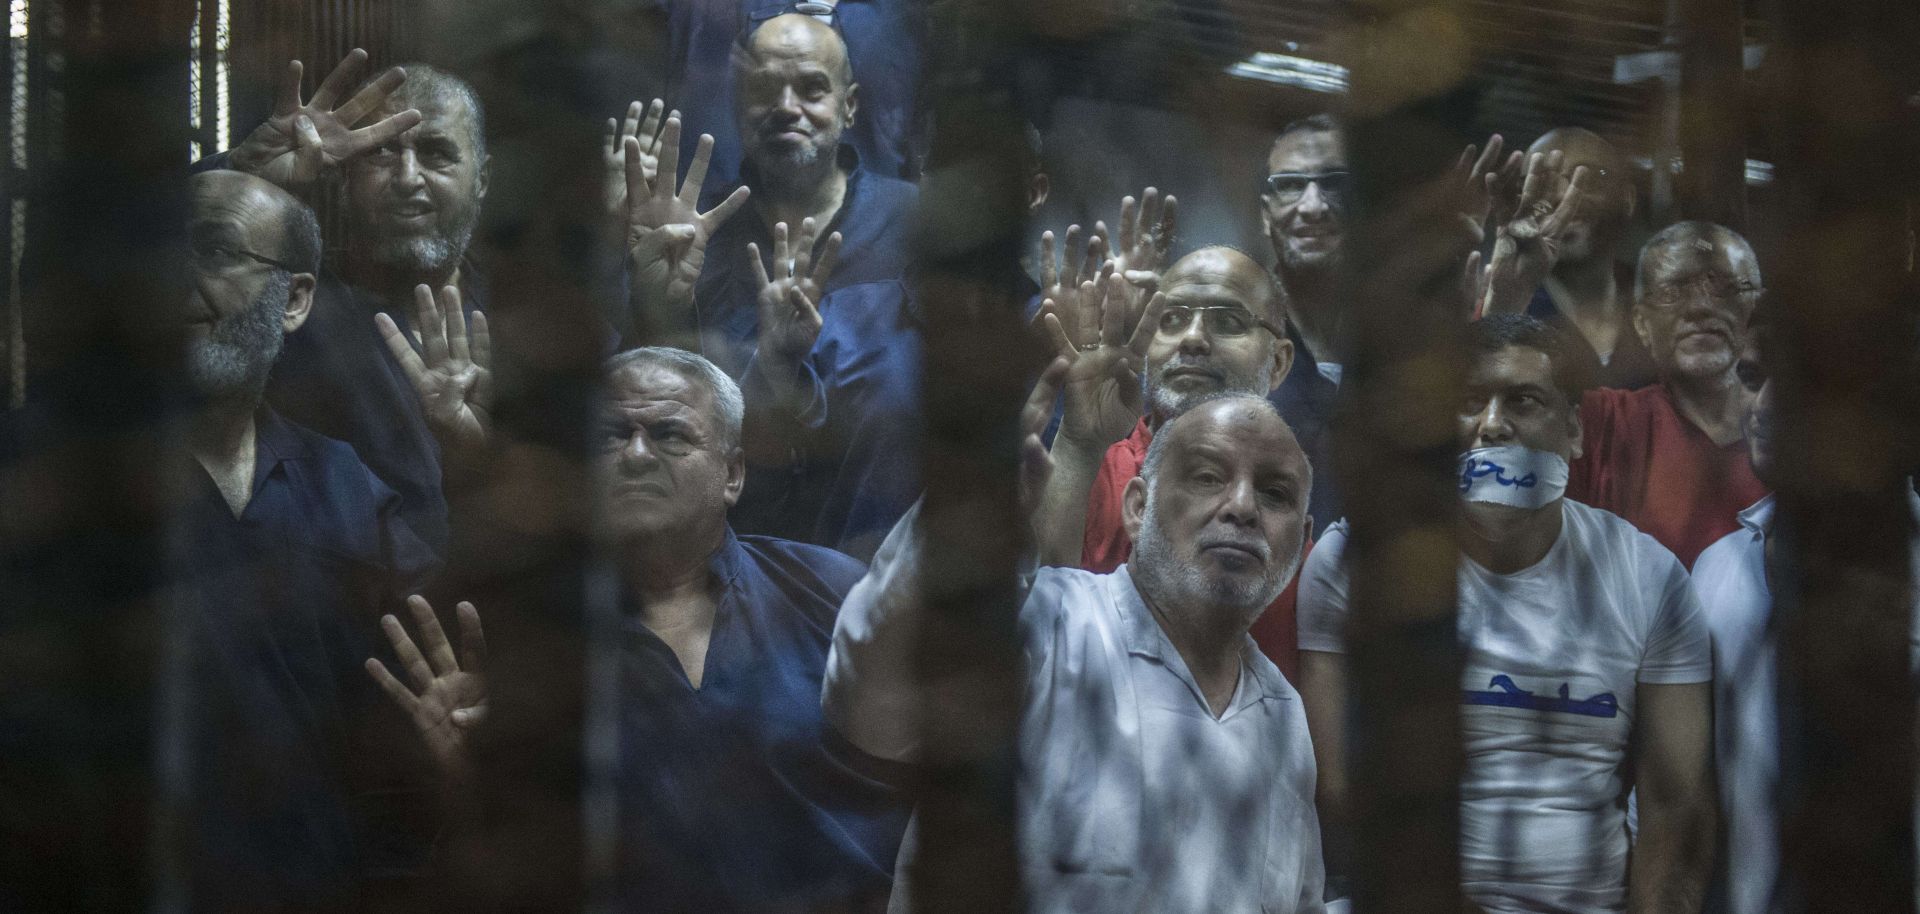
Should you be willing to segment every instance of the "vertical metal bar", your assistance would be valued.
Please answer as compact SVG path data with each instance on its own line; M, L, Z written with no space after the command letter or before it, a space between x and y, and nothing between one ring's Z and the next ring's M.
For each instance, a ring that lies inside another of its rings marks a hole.
M1680 0L1672 10L1678 16L1671 26L1680 56L1678 138L1684 166L1677 179L1679 218L1712 221L1744 232L1746 219L1745 152L1746 144L1745 106L1742 86L1744 13L1742 0Z
M931 28L930 107L937 127L916 226L919 272L915 285L926 321L922 398L926 435L920 457L926 486L924 522L931 549L923 579L930 620L916 654L924 681L942 683L933 705L923 710L925 762L916 792L920 850L912 878L916 912L1011 912L1025 909L1016 865L1015 804L1016 738L1024 675L1016 621L1015 574L1028 539L1015 502L1019 410L1039 355L1022 327L1014 285L1025 214L1020 150L1025 142L1010 80L1021 34L1016 5L1006 0L975 0L950 5Z
M1457 540L1456 413L1462 387L1458 298L1448 296L1468 246L1443 209L1418 210L1421 193L1443 177L1466 140L1456 132L1472 118L1471 91L1462 86L1474 52L1458 3L1375 0L1358 4L1365 50L1354 64L1347 143L1359 194L1344 262L1350 356L1335 433L1335 460L1346 486L1353 607L1348 635L1355 910L1365 914L1462 911L1457 843L1462 762L1459 728L1461 662L1456 633Z
M1912 50L1920 40L1920 11L1904 0L1868 0L1846 4L1777 3L1781 71L1771 88L1783 244L1770 280L1784 355L1778 374L1778 499L1775 591L1782 642L1781 662L1785 911L1913 911L1914 692L1909 653L1912 594L1907 476L1920 461L1914 412L1915 288L1906 268L1905 208L1916 188L1915 120L1905 101L1920 78Z
M0 483L0 641L13 659L0 665L0 809L0 907L19 910L134 910L147 908L153 831L151 747L162 615L158 610L164 551L165 501L157 492L168 473L162 456L178 387L174 370L176 337L164 330L164 304L181 294L171 278L185 219L186 71L190 2L159 1L98 8L98 21L62 34L43 18L55 4L34 3L34 54L61 54L58 118L34 120L61 131L56 159L35 155L29 326L35 329L36 390L30 430L15 426ZM35 68L43 91L48 67Z

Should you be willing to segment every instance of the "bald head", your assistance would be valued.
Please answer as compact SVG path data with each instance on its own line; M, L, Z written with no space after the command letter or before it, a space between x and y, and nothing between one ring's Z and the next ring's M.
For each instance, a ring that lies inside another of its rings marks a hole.
M185 330L187 375L196 392L210 400L250 405L258 403L270 371L281 350L284 335L297 329L309 314L320 254L319 228L311 209L277 186L254 176L230 171L210 171L191 177L189 222L191 282L176 312Z
M1209 639L1240 634L1276 598L1297 569L1307 529L1311 468L1293 432L1264 397L1229 393L1200 403L1172 420L1155 435L1138 478L1129 483L1124 495L1123 521L1136 544L1130 564L1142 593L1171 620Z
M1649 351L1664 381L1679 377L1710 379L1731 376L1743 347L1747 325L1760 296L1761 274L1754 252L1743 236L1721 225L1690 220L1664 228L1643 246L1636 271L1633 319L1636 332Z
M237 171L215 170L192 174L189 185L194 224L198 225L217 219L241 234L235 240L247 246L245 250L272 258L293 268L292 272L317 273L321 256L321 239L317 218L311 208L283 188L257 176Z
M1248 254L1232 247L1216 245L1198 249L1175 262L1162 276L1161 287L1171 300L1183 299L1189 291L1204 289L1210 297L1225 297L1237 302L1258 318L1278 323L1283 315L1279 290L1270 273Z
M1593 202L1584 215L1572 223L1563 238L1562 261L1579 262L1595 257L1613 257L1614 247L1624 235L1637 208L1637 203L1630 162L1614 144L1592 131L1575 127L1562 127L1548 131L1529 147L1529 153L1561 153L1563 166L1557 176L1558 186L1564 188L1575 168L1584 166L1588 172L1588 186L1594 193Z
M765 21L747 36L734 55L736 123L745 156L758 173L754 189L756 199L808 199L835 171L842 135L854 122L858 106L857 91L846 46L837 31L810 16L791 12Z

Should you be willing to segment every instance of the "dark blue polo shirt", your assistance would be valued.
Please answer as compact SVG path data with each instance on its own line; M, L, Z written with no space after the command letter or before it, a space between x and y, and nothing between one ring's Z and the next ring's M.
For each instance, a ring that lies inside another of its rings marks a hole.
M1560 310L1544 285L1534 291L1526 310L1527 315L1560 326L1571 335L1572 340L1592 358L1597 371L1594 378L1595 386L1606 388L1637 389L1659 381L1658 368L1651 354L1641 342L1632 322L1631 301L1624 312L1614 351L1606 362L1600 362L1598 354L1580 331ZM1632 268L1622 265L1616 270L1616 281L1622 294L1631 295L1634 279Z
M378 614L397 611L405 593L416 590L437 560L398 516L399 500L346 446L285 421L265 407L258 412L253 498L236 519L209 476L196 465L177 521L176 576L180 618L190 626L186 727L191 789L188 859L194 910L218 910L343 902L374 884L424 864L430 849L432 810L417 735L361 667L369 656L395 662L377 627Z
M842 205L827 227L817 233L816 251L835 230L843 235L837 264L827 283L828 293L858 283L897 279L905 275L911 254L911 222L918 191L914 185L864 170L851 146L840 146L840 163L850 173ZM695 291L696 307L704 354L736 379L742 375L758 341L757 280L748 257L747 243L756 243L771 276L773 239L751 202L726 222L709 240L704 267ZM723 187L708 196L713 200L723 199L732 189ZM750 188L754 177L750 167L745 178Z
M392 302L343 280L336 272L322 271L309 320L288 338L267 387L267 398L285 417L320 434L348 443L383 482L400 495L401 514L420 537L444 554L448 541L447 499L444 491L440 447L428 424L418 398L399 363L392 357L374 322L375 313L385 313L410 335L414 301ZM463 259L461 266L463 305L468 313L484 310L485 288L476 265Z
M1314 537L1320 537L1328 525L1342 516L1341 501L1333 464L1333 426L1339 386L1320 373L1317 361L1289 321L1287 334L1294 347L1294 361L1287 377L1268 397L1293 431L1309 461L1313 476L1309 509L1314 522Z
M895 856L908 811L900 793L852 767L859 754L830 732L820 712L822 679L836 615L844 596L865 573L865 565L828 549L731 532L710 560L717 605L700 688L694 689L670 648L629 612L622 645L622 805L625 824L621 894L631 911L867 910L848 902L884 900L889 892Z
M926 33L925 0L840 0L835 13L836 25L848 47L857 90L858 111L846 136L873 173L894 178L916 177L920 133L914 126ZM711 186L733 185L739 176L742 153L733 108L732 49L748 23L791 8L791 0L660 0L668 18L670 56L667 103L683 112L683 162L689 162L701 133L714 135L715 145L708 179Z

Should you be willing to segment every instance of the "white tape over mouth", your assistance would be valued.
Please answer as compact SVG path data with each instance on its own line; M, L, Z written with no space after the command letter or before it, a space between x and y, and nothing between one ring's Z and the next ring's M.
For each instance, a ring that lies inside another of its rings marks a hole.
M1514 445L1470 450L1461 455L1459 466L1459 489L1464 500L1531 509L1543 507L1564 496L1570 469L1566 459L1555 453Z

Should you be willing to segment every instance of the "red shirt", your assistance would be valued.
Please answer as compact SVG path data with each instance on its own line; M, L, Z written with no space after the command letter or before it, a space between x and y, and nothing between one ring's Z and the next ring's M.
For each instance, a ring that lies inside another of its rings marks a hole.
M1699 428L1679 413L1665 386L1657 384L1635 390L1601 389L1589 391L1582 400L1583 456L1572 463L1567 497L1617 514L1668 547L1689 570L1700 552L1721 537L1740 528L1737 514L1768 494L1754 473L1744 440L1718 446Z
M1082 563L1084 569L1100 573L1112 572L1128 559L1133 545L1122 524L1122 495L1128 483L1138 475L1153 435L1143 418L1131 434L1108 449L1088 496ZM1265 655L1280 669L1290 683L1298 684L1298 647L1296 613L1298 574L1274 602L1253 624L1249 633ZM1303 553L1311 550L1311 542L1307 543Z

